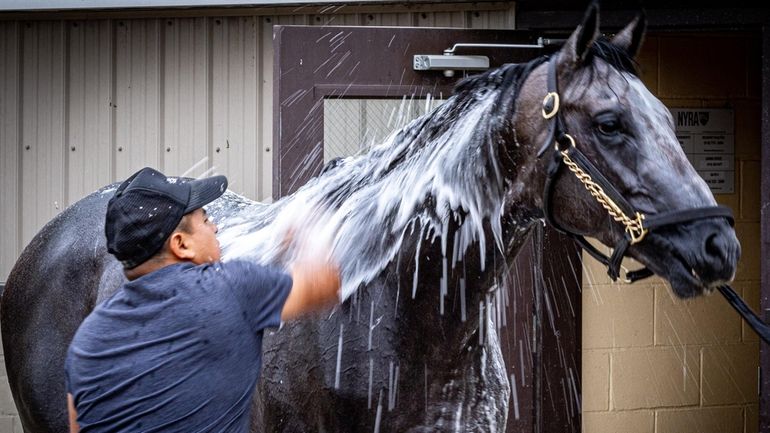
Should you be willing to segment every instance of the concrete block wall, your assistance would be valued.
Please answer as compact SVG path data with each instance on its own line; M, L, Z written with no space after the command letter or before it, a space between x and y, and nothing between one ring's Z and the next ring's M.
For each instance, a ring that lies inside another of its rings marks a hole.
M719 293L687 301L677 299L666 282L656 278L630 285L612 283L606 276L606 269L584 254L583 309L583 431L587 433L752 433L758 431L758 387L759 339ZM736 217L736 230L742 246L742 255L733 287L758 311L759 305L760 254L760 72L761 47L758 34L669 34L648 35L639 59L643 82L669 107L733 108L735 117L735 193L716 196L718 203L732 207ZM641 265L627 259L626 267L634 269Z

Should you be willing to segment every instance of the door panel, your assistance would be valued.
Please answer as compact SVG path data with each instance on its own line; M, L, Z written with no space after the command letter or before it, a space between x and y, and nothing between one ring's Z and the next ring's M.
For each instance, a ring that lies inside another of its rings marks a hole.
M295 191L333 158L364 151L373 143L379 143L390 133L435 107L451 94L452 88L462 74L449 78L440 71L412 71L412 59L414 54L440 54L455 43L532 44L537 39L532 33L516 31L380 27L337 27L275 26L274 127L273 195L276 199ZM512 390L506 432L580 432L580 295L581 265L579 252L574 244L551 230L538 227L500 283L501 289L487 301L501 307L502 314L495 321ZM506 63L526 61L543 53L532 49L511 50L481 48L456 54L488 55L492 68Z

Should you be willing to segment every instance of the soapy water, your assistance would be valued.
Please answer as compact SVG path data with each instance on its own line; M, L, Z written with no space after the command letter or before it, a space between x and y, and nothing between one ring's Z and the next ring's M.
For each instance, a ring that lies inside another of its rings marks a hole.
M367 152L339 160L334 167L310 181L296 192L270 205L258 204L239 197L242 211L218 222L220 230L218 237L223 251L223 259L246 258L265 264L277 264L287 267L295 261L328 254L331 260L339 265L342 277L341 298L345 299L378 276L396 256L407 238L417 236L415 264L419 263L421 243L440 243L444 263L444 275L461 261L472 244L478 241L482 271L487 249L484 222L488 222L495 243L502 251L503 180L491 131L496 127L489 124L498 120L491 112L499 95L498 89L477 89L472 96L473 102L460 104L460 99L453 97L430 113L413 121ZM413 297L416 289L418 266L415 271Z

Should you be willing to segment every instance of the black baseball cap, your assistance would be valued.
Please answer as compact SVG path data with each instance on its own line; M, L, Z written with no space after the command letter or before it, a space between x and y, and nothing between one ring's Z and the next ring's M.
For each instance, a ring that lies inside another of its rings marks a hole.
M105 230L108 251L122 263L125 269L131 269L143 263L159 251L166 240L178 225L184 215L202 207L221 196L227 188L227 180L225 176L217 176L201 179L170 178L158 171L146 166L130 177L119 186L107 207Z

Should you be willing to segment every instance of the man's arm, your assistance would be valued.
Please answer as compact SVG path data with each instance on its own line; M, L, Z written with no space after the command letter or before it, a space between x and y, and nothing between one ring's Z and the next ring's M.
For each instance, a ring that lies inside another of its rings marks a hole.
M304 261L293 264L291 272L293 285L281 312L281 320L285 321L293 319L303 314L328 308L340 302L340 276L338 267L330 262L319 263Z
M77 423L77 413L75 408L74 401L72 394L68 393L67 396L67 402L69 417L70 433L78 433L80 430L79 426Z

